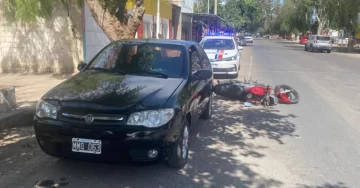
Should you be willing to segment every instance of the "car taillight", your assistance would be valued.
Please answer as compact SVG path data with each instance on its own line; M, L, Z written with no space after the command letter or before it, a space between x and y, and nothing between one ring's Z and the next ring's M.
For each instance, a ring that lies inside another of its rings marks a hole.
M317 40L315 40L314 43L317 43Z
M330 42L329 40L329 44L332 44L331 40Z

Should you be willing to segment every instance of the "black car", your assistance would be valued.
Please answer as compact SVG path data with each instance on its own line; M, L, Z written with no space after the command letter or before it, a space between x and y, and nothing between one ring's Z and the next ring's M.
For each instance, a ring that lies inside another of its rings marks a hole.
M79 73L47 92L38 103L34 120L34 127L37 140L42 150L49 155L56 157L76 158L90 160L122 161L128 159L132 161L156 161L165 160L170 167L183 168L186 164L189 151L188 145L190 128L194 126L199 118L209 119L212 115L212 98L213 76L210 62L201 46L195 42L176 40L141 40L133 39L112 42L98 53L88 64L80 63L78 67Z

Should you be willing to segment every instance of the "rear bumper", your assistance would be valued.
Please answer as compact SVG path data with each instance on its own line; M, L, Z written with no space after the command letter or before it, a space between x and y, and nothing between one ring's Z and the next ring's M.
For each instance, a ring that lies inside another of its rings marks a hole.
M234 61L213 62L212 64L213 68L213 74L237 74L238 72L238 67L236 66L241 66L237 64L238 62L238 60L234 60Z
M331 50L331 46L327 46L313 45L313 49L316 50Z
M35 118L34 126L36 137L40 147L47 154L58 157L64 157L88 160L111 161L154 161L167 158L169 150L173 149L175 141L170 143L164 139L168 136L169 130L167 125L155 130L145 129L141 130L118 128L91 127L91 125L87 127L81 126L75 126L65 123L57 121L41 121ZM101 154L93 154L74 152L72 150L72 138L80 138L101 140ZM159 151L157 157L149 157L147 153L151 150Z

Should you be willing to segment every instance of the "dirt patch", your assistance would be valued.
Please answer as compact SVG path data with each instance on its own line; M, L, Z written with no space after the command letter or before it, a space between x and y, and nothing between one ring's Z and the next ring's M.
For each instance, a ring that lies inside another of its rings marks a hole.
M33 127L23 127L17 128L6 129L1 133L0 138L0 179L5 175L10 173L15 174L20 173L21 168L22 164L32 158L39 151L33 130Z

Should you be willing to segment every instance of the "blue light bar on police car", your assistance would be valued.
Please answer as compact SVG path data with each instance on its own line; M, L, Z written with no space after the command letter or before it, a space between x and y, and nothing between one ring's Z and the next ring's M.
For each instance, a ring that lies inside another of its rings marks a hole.
M205 33L205 36L233 36L233 33L218 32L216 33L212 32L209 32Z

